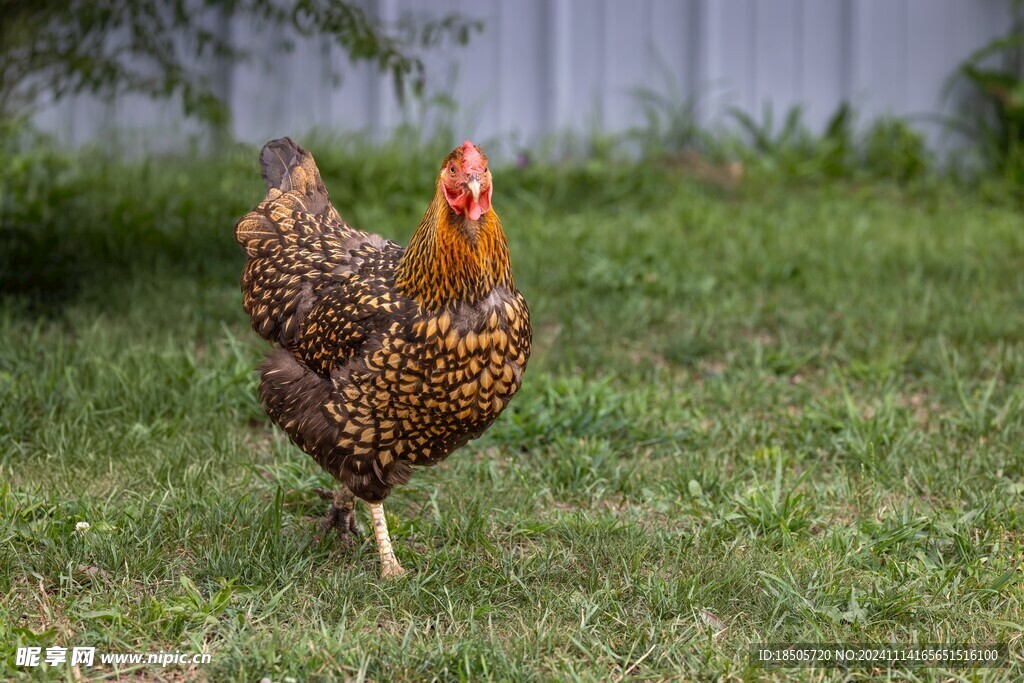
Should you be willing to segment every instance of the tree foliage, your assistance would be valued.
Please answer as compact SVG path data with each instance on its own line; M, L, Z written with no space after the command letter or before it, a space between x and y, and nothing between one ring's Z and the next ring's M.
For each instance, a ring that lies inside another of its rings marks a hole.
M482 24L454 13L437 19L409 19L389 26L357 2L331 0L0 0L0 120L27 111L48 101L87 91L103 98L132 92L158 98L180 97L186 113L214 123L226 121L227 111L217 70L267 51L292 49L295 38L320 36L328 39L356 62L370 62L391 76L400 96L408 90L421 92L424 81L424 66L416 51L450 41L464 45ZM251 35L236 35L241 26L258 32ZM232 23L237 16L248 21Z

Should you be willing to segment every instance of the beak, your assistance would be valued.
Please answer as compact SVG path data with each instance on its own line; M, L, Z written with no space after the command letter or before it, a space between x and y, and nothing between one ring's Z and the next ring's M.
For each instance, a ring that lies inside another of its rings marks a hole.
M472 195L474 203L479 200L480 190L481 186L478 177L475 175L471 175L468 184L467 182L467 187Z

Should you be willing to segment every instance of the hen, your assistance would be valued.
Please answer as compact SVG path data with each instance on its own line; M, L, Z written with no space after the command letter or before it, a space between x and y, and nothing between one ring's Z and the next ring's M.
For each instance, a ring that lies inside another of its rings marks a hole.
M413 465L432 466L487 429L519 389L532 346L528 305L514 286L506 239L491 203L493 187L485 153L468 141L451 152L440 167L435 194L407 248L347 225L333 207L312 156L287 137L266 144L260 159L267 197L235 225L235 237L248 254L242 280L243 304L257 333L280 347L271 351L260 368L260 398L271 419L341 484L323 525L345 535L355 531L354 496L368 502L385 579L403 573L389 540L382 504L393 487L409 481Z

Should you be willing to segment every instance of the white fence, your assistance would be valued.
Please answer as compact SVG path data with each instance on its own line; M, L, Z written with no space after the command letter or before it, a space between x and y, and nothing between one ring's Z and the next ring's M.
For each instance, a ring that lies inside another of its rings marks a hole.
M771 104L777 121L789 107L800 104L811 127L820 127L845 99L854 105L862 122L882 114L917 115L948 111L951 104L940 97L945 80L965 57L1010 26L1010 0L396 0L377 0L371 9L389 21L407 12L442 15L455 10L484 21L484 29L466 47L446 48L426 54L428 91L451 93L459 107L448 114L460 137L498 141L512 149L567 130L618 132L643 121L636 90L640 87L699 98L702 124L715 123L730 105L760 117L765 103ZM226 70L219 77L232 105L234 134L255 143L282 134L299 135L314 128L384 134L404 118L389 82L368 65L345 67L341 84L331 82L328 60L344 63L343 54L323 41L305 41L290 53L268 55ZM197 124L183 121L179 108L130 96L110 103L79 96L40 112L37 122L72 146L107 135L157 148L168 146L197 130ZM238 21L229 28L235 41L256 41Z

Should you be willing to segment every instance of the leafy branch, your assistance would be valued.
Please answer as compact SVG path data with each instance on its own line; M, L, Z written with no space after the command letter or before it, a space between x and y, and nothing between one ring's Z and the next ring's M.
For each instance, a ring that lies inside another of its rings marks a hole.
M425 80L423 63L415 51L449 41L465 45L483 24L455 13L436 19L402 20L391 27L353 2L330 0L81 0L0 0L0 120L39 106L44 95L54 100L84 92L107 98L131 92L161 99L180 96L186 114L214 123L224 123L228 114L223 91L208 67L211 60L224 64L245 61L255 54L293 49L295 37L324 37L343 50L353 62L371 62L391 77L400 98L408 90L420 94ZM254 45L250 34L233 41L230 29L234 17L247 17L261 40Z

